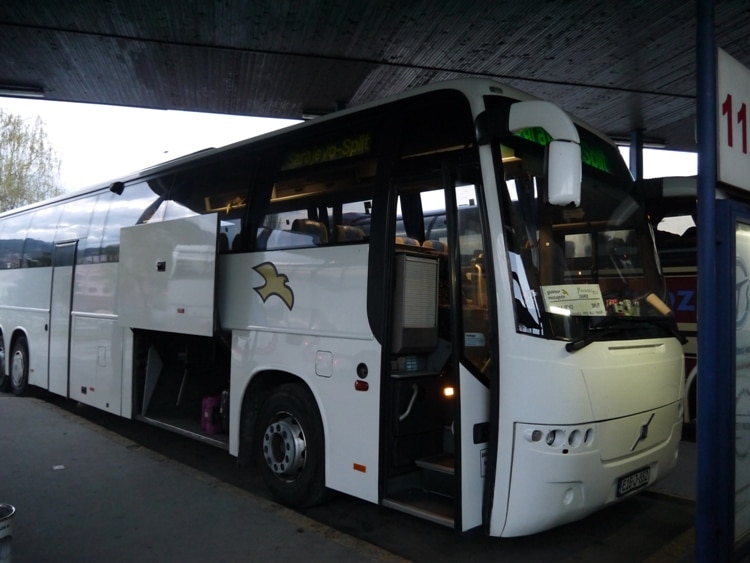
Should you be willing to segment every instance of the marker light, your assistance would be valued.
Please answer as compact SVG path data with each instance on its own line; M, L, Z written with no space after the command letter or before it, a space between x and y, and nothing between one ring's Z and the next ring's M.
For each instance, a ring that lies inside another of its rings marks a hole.
M447 398L453 397L455 393L454 389L452 386L448 386L443 389L443 395Z

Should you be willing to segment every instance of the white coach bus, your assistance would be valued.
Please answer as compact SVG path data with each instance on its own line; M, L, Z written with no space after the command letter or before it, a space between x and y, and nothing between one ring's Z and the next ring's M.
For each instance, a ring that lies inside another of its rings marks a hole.
M660 480L676 463L682 421L683 359L641 198L615 146L553 105L487 80L466 80L431 86L222 148L204 151L98 188L9 212L0 217L0 325L5 382L20 396L32 386L129 418L142 420L225 448L243 464L254 462L275 497L291 507L315 504L332 489L465 531L478 529L491 536L529 535L582 517Z

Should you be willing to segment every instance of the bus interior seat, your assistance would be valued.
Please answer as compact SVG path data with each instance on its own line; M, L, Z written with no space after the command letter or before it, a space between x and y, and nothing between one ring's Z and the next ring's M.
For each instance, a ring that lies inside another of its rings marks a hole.
M423 248L430 249L438 253L442 256L447 255L448 249L447 244L442 242L438 240L425 240L422 246Z
M401 236L397 236L395 241L397 245L412 246L420 247L419 241L413 238L405 236Z
M258 228L256 233L255 250L262 251L267 249L268 240L272 231L269 227L262 226ZM241 233L235 237L235 241L241 240Z
M218 253L221 254L229 252L229 240L227 234L223 232L220 232L217 239Z
M361 228L348 225L336 225L335 229L337 242L360 241L365 238L365 233Z
M312 238L312 242L316 245L327 244L328 240L327 231L324 225L318 221L307 219L295 219L292 224L291 231L294 232L308 235Z

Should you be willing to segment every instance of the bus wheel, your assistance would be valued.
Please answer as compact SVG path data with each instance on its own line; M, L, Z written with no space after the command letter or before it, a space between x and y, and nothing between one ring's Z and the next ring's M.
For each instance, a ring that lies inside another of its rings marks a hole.
M1 333L0 335L0 392L4 392L8 390L9 378L6 372L5 365L5 356L4 341Z
M12 351L10 367L10 382L13 393L17 396L22 396L26 394L28 390L28 377L29 363L28 346L25 337L21 336L16 341L13 346Z
M262 478L276 499L283 504L293 507L311 506L319 503L325 498L324 459L324 441L322 423L315 401L307 389L297 384L284 384L273 391L262 405L257 419L255 440L257 461Z

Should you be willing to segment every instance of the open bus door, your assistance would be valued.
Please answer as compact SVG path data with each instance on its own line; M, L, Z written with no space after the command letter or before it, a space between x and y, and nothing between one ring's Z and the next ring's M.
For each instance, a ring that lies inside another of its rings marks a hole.
M400 188L402 216L396 228L393 285L393 310L388 401L390 408L384 438L387 460L384 505L464 532L481 527L489 435L489 376L492 338L490 308L495 301L488 292L488 270L475 176L470 167L458 172L447 165L428 168L433 172L409 177ZM441 211L432 214L430 205L442 207Z
M210 337L214 335L216 316L215 290L218 228L218 215L214 213L167 221L133 226L121 229L120 265L118 270L117 291L118 324L124 327Z

